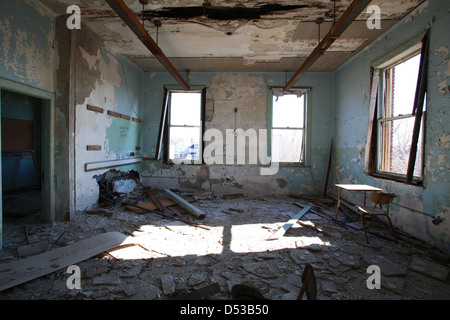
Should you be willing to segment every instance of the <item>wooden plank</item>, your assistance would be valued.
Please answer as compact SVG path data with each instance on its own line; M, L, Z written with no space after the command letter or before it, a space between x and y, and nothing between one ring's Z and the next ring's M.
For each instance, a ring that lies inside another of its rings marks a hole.
M313 207L309 205L304 205L296 203L296 205L303 207L303 210L302 210L296 215L292 218L286 223L278 230L267 239L268 240L276 240L280 238L299 220Z
M87 151L98 151L102 150L102 147L99 145L88 145L87 147Z
M129 209L138 213L145 213L145 211L146 210L151 211L159 209L158 208L158 206L152 201L148 201L150 202L141 203L137 206L144 208L145 210L143 210L135 207L136 206L127 206L127 209ZM170 207L178 204L176 202L170 199L160 199L161 204L165 207ZM189 202L193 202L197 201L196 199L192 198L182 198L186 201Z
M113 111L108 110L107 113L108 115L116 117L121 118L121 114Z
M141 119L137 118L134 118L133 116L132 121L139 123L141 123Z
M156 196L151 190L150 188L146 188L147 193L149 194L152 199L154 203L158 208L160 211L165 212L167 211L167 209Z
M120 115L120 116L122 119L129 120L131 119L131 117L127 115L121 114Z
M86 239L80 241L72 245L56 249L34 256L24 259L20 259L5 263L0 264L0 291L5 290L62 269L90 258L100 253L120 245L128 238L120 232L108 232Z
M99 107L93 106L88 104L87 106L87 110L94 111L94 112L103 113L104 111L104 109Z

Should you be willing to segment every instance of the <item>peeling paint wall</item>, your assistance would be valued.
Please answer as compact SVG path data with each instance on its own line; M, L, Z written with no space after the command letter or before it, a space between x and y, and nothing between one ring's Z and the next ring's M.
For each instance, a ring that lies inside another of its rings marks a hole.
M84 25L81 30L69 30L66 25L67 16L56 16L36 0L19 0L10 2L4 1L0 2L0 77L16 82L55 93L55 103L54 114L49 115L54 123L54 141L52 158L54 169L54 190L49 190L55 193L54 211L57 215L51 219L64 220L77 210L83 210L98 202L98 186L93 176L102 173L107 169L89 172L85 172L84 163L127 158L138 156L140 151L135 149L141 145L140 123L132 120L140 119L143 87L143 72L123 56L113 55L104 49L104 43ZM87 110L88 104L105 109L102 114ZM101 151L87 151L87 145L101 145ZM129 120L108 115L108 111L130 117ZM133 169L140 171L140 165L119 167L125 171Z
M54 72L57 61L57 55L54 45L55 28L52 13L42 5L36 1L32 0L19 0L15 1L0 1L0 33L1 37L0 46L0 77L42 89L52 92L54 91Z
M450 203L449 192L450 188L449 161L450 153L449 132L450 114L449 110L450 100L450 92L448 79L450 39L448 35L450 24L447 0L436 0L425 3L366 49L335 72L334 80L335 86L335 105L334 124L336 132L336 150L334 160L334 183L352 183L369 184L397 194L391 209L391 216L395 226L446 251L450 251ZM424 31L431 29L429 73L429 83L427 101L425 155L424 187L419 187L371 177L364 174L364 157L369 117L370 81L370 64ZM356 201L361 200L361 195L347 194L346 197ZM431 220L439 216L444 221L439 224L433 224Z
M296 85L312 88L312 116L311 167L280 167L278 174L271 176L261 176L259 166L250 164L240 165L169 165L153 160L144 160L142 168L142 182L147 185L160 188L174 188L191 192L213 192L217 194L225 194L240 193L252 195L272 195L321 192L324 184L332 131L332 73L316 73L307 75ZM212 128L219 129L225 138L225 129L235 129L235 108L237 108L236 121L236 128L245 130L252 128L256 130L267 128L267 94L270 87L284 87L286 74L282 73L190 73L189 85L203 85L207 87L206 94L207 105L205 129ZM156 146L164 95L164 85L173 85L173 79L166 73L146 73L144 88L144 118L142 130L143 144L143 157L149 159L155 157Z
M141 139L141 124L143 80L144 73L126 58L122 56L116 56L104 49L101 41L87 29L76 33L75 60L76 67L75 78L75 150L75 210L85 210L97 203L99 195L99 186L94 176L102 174L112 168L108 168L85 172L85 164L95 162L133 158L140 155ZM140 172L140 164L116 167L117 170L125 171L134 170ZM88 109L88 105L103 109L103 112L96 112ZM101 150L88 150L88 146L99 146Z
M42 90L46 92L54 92L54 77L55 67L57 63L57 54L54 46L54 32L55 28L52 13L38 2L33 0L19 0L15 1L0 1L0 79L4 79L18 86L24 85ZM3 230L2 205L2 187L0 186L0 248L2 245ZM2 181L2 177L0 173L0 184ZM49 195L46 199L51 199Z

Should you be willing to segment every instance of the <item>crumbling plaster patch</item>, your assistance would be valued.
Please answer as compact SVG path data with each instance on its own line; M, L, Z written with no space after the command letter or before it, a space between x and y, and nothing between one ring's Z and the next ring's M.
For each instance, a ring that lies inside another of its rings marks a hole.
M79 62L82 75L79 75L85 80L81 82L84 88L78 88L77 94L82 95L90 89L89 96L85 97L83 103L76 105L76 170L77 210L83 210L91 206L97 202L99 194L99 190L97 182L92 175L102 173L106 170L100 170L100 172L84 172L84 163L112 160L116 159L117 155L109 149L109 138L107 135L107 129L113 124L113 118L107 115L106 112L100 114L88 111L86 107L88 104L101 107L106 110L116 111L118 107L116 97L116 89L122 85L122 79L118 67L118 62L116 58L109 53L99 48L95 54L90 54L80 45L79 52L82 58ZM101 145L103 150L94 152L85 150L87 145ZM77 101L83 97L78 96ZM88 85L92 82L92 86Z
M77 190L76 199L77 210L83 210L89 208L97 202L99 195L99 188L94 176L103 173L110 169L105 169L89 172L84 171L85 163L122 159L132 157L138 152L134 149L141 146L140 123L127 119L119 118L109 115L108 111L117 112L129 116L140 118L136 111L140 106L140 97L142 93L142 72L130 64L122 61L122 57L115 56L106 50L98 43L83 38L80 42L77 64L76 131L76 186ZM122 171L135 170L140 171L140 164L117 168ZM100 113L87 110L87 104L102 108L104 112ZM87 151L86 145L99 145L103 148L99 151Z
M0 21L0 31L3 36L1 48L3 52L3 58L0 64L10 79L12 75L20 82L31 83L38 87L53 91L54 86L53 79L55 63L55 51L52 47L52 40L54 37L54 31L50 19L47 25L41 24L37 29L41 32L29 30L23 26L18 27L18 22L14 20L20 19L20 17L11 16ZM30 20L28 16L25 20ZM47 26L46 30L43 26Z
M439 143L441 147L448 149L450 149L450 135L447 135L444 131L439 137L438 142L435 143L437 144Z
M331 77L325 74L309 75L302 85L309 87L314 86L312 116L315 120L312 125L315 144L311 149L312 167L280 167L278 173L273 176L260 176L260 165L249 165L247 156L246 165L238 165L236 160L234 164L210 165L207 171L203 165L187 165L173 166L150 160L144 160L142 168L143 184L158 188L167 187L179 189L186 188L189 192L198 191L212 191L217 194L241 193L246 194L266 194L270 192L274 194L307 193L317 193L318 189L322 188L322 179L328 158L330 141L329 130L331 121L323 114L329 109L331 96L327 94L328 87L331 83ZM249 129L267 129L267 100L268 88L284 82L285 74L281 73L272 74L256 73L195 73L190 76L190 85L207 85L207 98L215 104L212 116L205 124L205 129L213 128L221 130L225 139L225 130L237 128L245 131ZM157 135L152 136L147 133L156 132L155 128L147 128L151 125L159 128L163 94L162 87L172 81L161 73L148 73L144 90L146 94L146 115L143 120L143 129L146 133L143 142L144 146L143 153L152 157Z

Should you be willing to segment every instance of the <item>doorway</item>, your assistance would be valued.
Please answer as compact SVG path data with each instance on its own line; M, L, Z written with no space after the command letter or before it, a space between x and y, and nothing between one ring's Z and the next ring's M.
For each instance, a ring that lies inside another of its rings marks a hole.
M44 103L42 99L8 90L1 89L1 134L2 156L3 221L4 225L22 225L39 223L43 222L43 199L42 195L43 189L43 115Z
M24 238L23 225L55 221L55 192L54 157L55 98L54 93L5 79L0 78L0 112L3 119L0 123L2 125L0 145L1 154L0 165L0 246L1 250L13 241L15 237L5 227L19 230L20 237Z

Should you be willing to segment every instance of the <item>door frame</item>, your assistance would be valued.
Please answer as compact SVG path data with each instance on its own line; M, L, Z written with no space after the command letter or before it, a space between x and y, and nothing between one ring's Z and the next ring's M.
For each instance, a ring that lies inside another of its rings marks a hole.
M2 78L0 78L0 114L1 112L1 90L3 89L25 95L41 99L43 101L42 128L43 132L42 151L43 156L42 163L43 176L41 180L42 182L42 193L43 197L42 208L42 218L49 223L55 221L55 187L54 164L54 139L55 117L54 113L55 107L55 94L51 92ZM0 169L0 249L2 247L3 231L3 213L2 174ZM0 153L1 151L1 139L0 141ZM0 167L1 169L1 156L0 158Z

